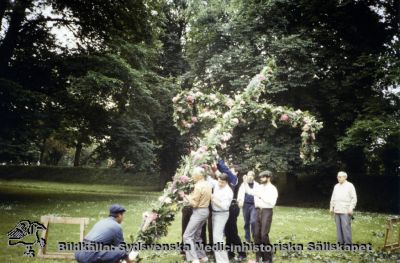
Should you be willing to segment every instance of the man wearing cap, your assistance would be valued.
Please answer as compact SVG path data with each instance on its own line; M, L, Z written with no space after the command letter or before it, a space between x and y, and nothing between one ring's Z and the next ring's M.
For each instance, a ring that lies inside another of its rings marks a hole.
M337 237L337 242L343 244L352 244L351 220L353 212L357 202L357 197L355 188L353 184L347 181L347 172L340 171L337 175L338 182L335 186L332 195L330 205L330 212L335 214L335 218Z
M270 230L271 226L273 213L273 209L276 203L278 196L278 192L275 186L271 182L272 172L267 170L259 173L259 179L260 183L255 182L253 188L250 188L247 182L247 178L244 178L244 184L246 193L254 196L254 200L256 209L256 221L255 225L254 238L255 244L260 245L265 245L270 244L269 235ZM264 262L272 262L272 252L264 251L257 251L256 254L256 260L258 263L260 259Z
M120 205L116 204L110 207L109 212L109 217L101 220L95 224L88 234L84 239L84 243L89 245L92 244L97 244L102 246L106 245L111 247L115 247L115 251L87 251L83 250L75 252L75 259L80 263L93 263L98 262L113 263L117 263L124 259L128 263L130 263L127 252L124 250L117 249L119 245L124 242L123 234L121 225L120 225L123 220L123 214L126 210Z

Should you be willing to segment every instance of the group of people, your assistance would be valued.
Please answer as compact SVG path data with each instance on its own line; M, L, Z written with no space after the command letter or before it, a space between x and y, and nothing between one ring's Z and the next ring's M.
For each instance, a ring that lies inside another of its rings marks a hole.
M204 225L209 221L210 243L222 246L213 246L216 263L227 263L233 258L240 262L246 259L246 252L242 250L237 251L237 256L233 249L228 251L224 250L224 244L236 246L242 244L237 227L237 219L242 207L245 218L245 240L250 243L252 236L255 244L270 244L269 237L274 207L278 197L278 192L276 188L271 182L272 172L264 171L259 174L259 182L255 182L253 171L243 176L243 182L238 188L238 175L242 170L235 168L229 169L222 159L217 164L215 169L207 165L197 167L193 169L192 177L195 183L194 190L190 195L180 192L181 198L187 201L191 209L183 211L183 221L189 221L183 225L183 242L190 245L190 250L185 251L187 261L196 263L208 261L208 257L198 244L204 244ZM256 261L272 262L272 253L268 251L256 251ZM226 242L223 241L226 236Z
M238 188L238 175L242 173L240 169L229 169L221 159L217 164L216 169L212 169L207 165L197 167L193 170L192 177L195 183L194 191L189 195L179 193L183 199L187 201L189 206L183 210L183 242L190 245L191 249L185 252L187 261L195 263L208 261L208 257L198 244L206 243L205 226L208 220L209 239L211 244L224 243L224 235L228 246L232 248L243 243L238 235L237 220L241 208L243 212L245 236L246 243L253 241L257 245L270 245L269 234L273 216L273 209L276 203L278 196L277 188L271 183L272 172L267 170L260 173L256 182L254 172L250 171L242 177L243 182ZM351 222L353 215L353 211L357 203L357 197L354 185L347 181L347 173L340 171L337 175L338 182L335 186L332 195L330 205L330 212L334 214L337 236L337 242L341 244L352 244ZM228 263L232 259L242 261L246 259L246 252L242 250L237 251L237 256L233 250L227 251L218 246L213 248L216 263ZM272 262L272 252L268 250L257 250L255 262Z
M242 245L237 226L237 219L241 209L243 210L245 235L246 242L254 241L256 245L265 245L270 244L269 235L273 214L273 209L276 203L278 196L277 188L271 183L272 172L267 170L260 173L256 182L254 172L250 171L242 177L243 183L238 187L238 175L241 171L238 167L229 169L222 159L214 166L205 165L193 168L192 178L195 183L193 192L187 195L183 192L178 192L181 199L187 201L187 206L183 208L182 213L183 242L191 248L185 251L186 261L194 263L207 262L208 258L201 245L206 243L206 222L208 222L209 238L209 244L220 244L214 251L214 255L216 263L229 263L231 259L242 261L246 259L246 251L238 251L237 256L233 250L224 250L224 244L233 246ZM338 184L335 185L330 202L330 212L334 213L337 232L337 243L352 244L351 224L352 214L357 202L357 196L353 184L347 181L347 173L339 172L337 176ZM99 243L108 245L117 246L124 241L121 226L125 209L119 205L111 205L109 217L96 223L83 241L87 243ZM75 253L76 260L81 263L104 262L115 263L123 261L130 263L129 256L125 251L116 250L114 251L79 251ZM256 262L272 262L272 251L256 251Z

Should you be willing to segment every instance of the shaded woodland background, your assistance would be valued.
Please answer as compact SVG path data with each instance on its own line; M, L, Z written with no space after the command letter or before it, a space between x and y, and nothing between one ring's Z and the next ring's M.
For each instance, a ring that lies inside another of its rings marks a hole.
M400 66L399 41L400 3L394 0L327 1L307 0L298 1L276 0L145 1L135 0L6 0L0 2L0 131L0 161L3 165L111 167L134 173L146 173L150 176L161 176L161 185L173 175L181 156L190 150L190 136L180 136L172 121L172 97L181 90L196 87L205 92L219 91L231 96L243 89L251 77L263 67L267 58L275 58L277 65L276 79L261 100L309 111L325 124L317 139L320 150L313 165L304 166L298 154L300 142L296 132L285 127L275 129L270 123L247 114L246 121L237 127L227 149L221 155L250 170L258 163L276 172L295 190L300 177L313 176L314 187L323 176L334 178L322 190L330 192L337 170L342 169L361 182L370 182L366 189L373 189L376 181L385 181L383 189L390 189L392 202L398 201L400 159L399 90ZM194 126L191 136L195 136L200 130Z

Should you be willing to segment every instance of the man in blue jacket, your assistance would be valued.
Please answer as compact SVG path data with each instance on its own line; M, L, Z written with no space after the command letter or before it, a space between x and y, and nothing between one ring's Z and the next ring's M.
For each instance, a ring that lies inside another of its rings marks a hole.
M97 222L85 238L84 242L88 247L99 246L108 246L115 249L114 250L108 251L104 250L94 251L90 251L80 250L75 253L75 259L80 263L95 263L99 262L110 263L117 263L124 259L128 263L132 263L129 259L126 251L118 248L119 245L124 242L123 234L121 225L120 225L123 220L123 214L126 210L122 206L115 204L110 207L109 212L109 217L101 220Z

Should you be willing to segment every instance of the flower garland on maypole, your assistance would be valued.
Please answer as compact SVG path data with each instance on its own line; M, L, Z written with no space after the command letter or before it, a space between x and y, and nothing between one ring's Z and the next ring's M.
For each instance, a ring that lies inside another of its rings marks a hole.
M300 158L306 163L312 162L318 149L315 144L316 134L322 127L322 123L317 121L310 113L292 109L287 107L275 106L271 104L258 102L259 97L265 90L265 86L272 82L275 63L271 60L265 68L251 80L242 93L234 95L234 99L221 93L205 94L196 89L188 91L183 91L173 98L174 108L174 118L175 124L182 134L186 133L195 125L200 123L205 126L212 126L212 128L206 131L202 138L197 138L195 142L196 150L192 150L190 154L183 157L172 183L168 183L157 203L152 210L143 214L143 222L135 241L148 244L156 242L161 237L167 235L169 226L174 219L174 214L184 205L176 192L181 191L188 193L192 190L193 185L190 175L191 170L197 166L216 159L217 153L216 147L224 148L228 140L232 137L231 132L240 122L244 112L251 112L262 117L269 117L273 126L277 128L277 122L288 124L293 127L301 127L301 137Z

